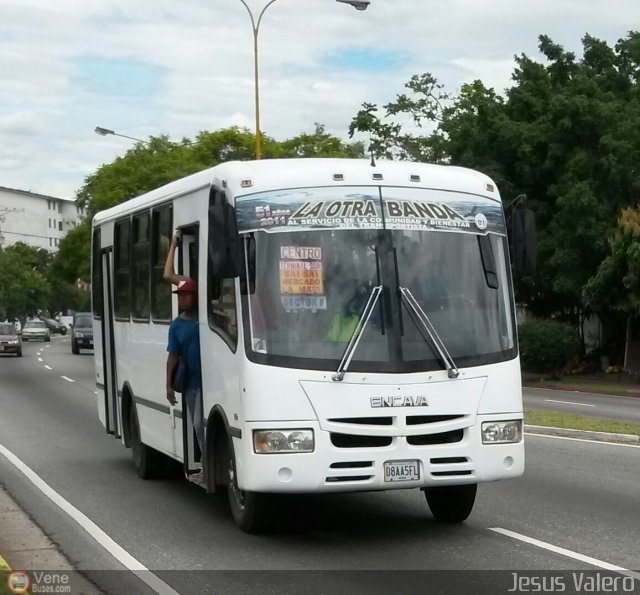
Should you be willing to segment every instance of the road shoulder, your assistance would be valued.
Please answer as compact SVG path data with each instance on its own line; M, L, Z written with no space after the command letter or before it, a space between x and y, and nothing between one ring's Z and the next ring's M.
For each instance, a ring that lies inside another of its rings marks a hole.
M55 572L57 576L67 576L73 586L73 593L98 594L102 592L78 572L70 561L62 554L57 546L49 539L38 525L22 510L4 488L0 485L0 539L0 573L10 575L12 570L26 572L33 579L36 572L46 571L50 573Z

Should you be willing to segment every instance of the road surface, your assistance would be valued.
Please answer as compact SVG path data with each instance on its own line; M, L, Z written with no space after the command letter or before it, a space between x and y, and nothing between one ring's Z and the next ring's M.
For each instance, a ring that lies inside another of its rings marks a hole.
M475 510L465 524L450 526L435 523L419 490L283 499L281 530L265 536L245 535L234 526L224 496L210 496L180 477L158 481L141 481L132 468L130 451L105 434L97 419L92 354L71 355L68 337L55 337L51 343L25 343L23 359L0 357L0 445L38 475L70 507L81 512L99 531L85 529L50 499L0 453L0 482L90 579L110 593L153 591L115 558L119 548L142 566L151 570L166 592L211 593L368 593L413 592L465 592L506 593L515 579L512 573L538 575L545 571L572 581L563 571L607 571L608 565L616 566L612 576L631 581L640 594L640 574L628 579L628 572L640 568L640 448L527 435L527 470L521 479L479 486ZM109 536L107 546L98 544L97 534ZM423 574L432 570L457 572Z

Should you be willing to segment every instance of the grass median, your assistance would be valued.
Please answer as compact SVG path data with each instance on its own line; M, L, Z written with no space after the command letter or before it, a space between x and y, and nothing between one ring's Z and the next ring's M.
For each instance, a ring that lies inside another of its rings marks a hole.
M524 416L525 424L560 428L614 433L636 435L640 435L640 423L632 423L619 420L613 420L587 417L573 414L553 411L525 408L525 412Z

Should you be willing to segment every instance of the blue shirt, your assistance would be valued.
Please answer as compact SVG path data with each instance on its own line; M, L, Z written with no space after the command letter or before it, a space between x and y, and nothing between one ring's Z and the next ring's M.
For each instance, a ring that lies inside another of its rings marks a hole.
M187 373L186 390L201 388L201 369L198 324L197 320L189 320L179 317L173 320L169 328L167 352L175 353L184 358L187 368Z

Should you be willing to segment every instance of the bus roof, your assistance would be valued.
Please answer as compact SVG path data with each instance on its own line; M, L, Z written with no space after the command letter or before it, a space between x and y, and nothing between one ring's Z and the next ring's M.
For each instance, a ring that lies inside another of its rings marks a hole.
M429 188L455 191L482 196L500 202L500 196L494 182L486 175L467 168L411 162L379 161L374 166L366 159L305 158L301 159L268 159L257 161L236 161L224 163L173 182L99 213L94 216L94 225L209 186L213 183L225 182L227 195L231 201L238 196L277 189L328 186L392 186Z

